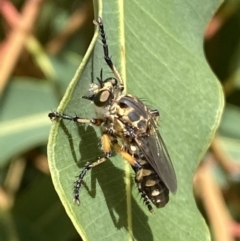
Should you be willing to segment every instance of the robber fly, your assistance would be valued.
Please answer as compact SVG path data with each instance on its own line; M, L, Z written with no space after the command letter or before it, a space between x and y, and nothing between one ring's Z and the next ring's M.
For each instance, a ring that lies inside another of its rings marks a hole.
M87 172L92 168L104 162L110 158L112 149L123 157L132 167L135 172L135 181L142 198L149 211L153 213L151 202L158 208L165 206L169 199L169 191L175 194L177 189L177 182L175 172L165 145L161 136L157 128L157 122L160 114L157 110L148 108L141 100L129 94L124 94L124 83L120 75L109 56L109 51L102 20L99 18L93 22L99 29L103 46L104 57L105 61L112 71L115 76L104 80L102 78L102 69L100 73L100 78L97 78L98 84L91 82L87 95L82 97L93 102L95 107L96 118L89 119L57 112L50 112L49 116L51 120L60 119L70 120L82 124L90 124L100 127L102 132L101 143L104 155L93 163L87 163L79 175L74 186L74 200L79 205L80 201L79 193L83 179Z

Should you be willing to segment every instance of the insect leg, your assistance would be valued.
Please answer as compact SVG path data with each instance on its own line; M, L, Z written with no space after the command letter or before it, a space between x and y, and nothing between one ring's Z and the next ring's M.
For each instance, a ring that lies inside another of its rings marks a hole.
M109 159L105 156L101 158L100 158L96 161L92 163L87 163L86 165L79 175L75 183L74 188L74 203L78 204L78 205L80 204L79 191L80 190L83 179L88 171L92 168L96 166L101 164L107 160Z
M102 41L104 54L104 58L107 64L110 68L118 80L120 84L119 89L120 87L123 92L124 88L123 81L121 77L113 63L110 57L109 56L109 51L107 42L105 32L103 23L101 18L99 17L98 19L93 21L93 23L99 27L100 32Z
M59 119L63 119L73 121L78 123L87 124L92 124L96 126L97 126L101 125L102 121L101 119L96 119L92 118L94 119L81 118L76 115L77 116L72 116L64 114L62 114L58 112L50 112L48 115L51 120Z
M138 182L137 183L138 190L141 195L141 196L143 199L144 204L147 206L148 210L152 213L154 213L154 211L152 207L148 197L146 193L144 191L141 186L141 184L142 183Z
M96 161L92 163L87 163L86 165L79 175L77 181L75 182L74 189L74 202L78 204L80 203L79 192L79 191L81 187L82 181L87 172L88 171L92 168L106 161L110 157L111 147L111 143L110 138L108 134L103 134L101 140L103 150L105 155L103 156L105 157L100 158Z
M102 147L103 151L104 152L106 157L110 157L111 147L111 142L110 138L108 134L103 134L101 140Z
M118 143L114 143L113 146L115 150L118 154L122 156L123 160L124 159L130 164L134 167L138 168L136 169L141 169L142 167L139 162L137 162L135 158L127 152L123 150L119 144Z
M119 144L116 143L112 146L114 146L115 151L119 154L127 161L132 165L136 173L140 172L140 174L142 169L143 171L143 169L140 163L131 155L127 152L123 150ZM154 212L148 197L144 190L143 190L141 185L141 181L138 181L136 177L135 180L137 184L138 190L141 195L141 196L143 199L144 204L147 206L148 210L152 213L154 213Z

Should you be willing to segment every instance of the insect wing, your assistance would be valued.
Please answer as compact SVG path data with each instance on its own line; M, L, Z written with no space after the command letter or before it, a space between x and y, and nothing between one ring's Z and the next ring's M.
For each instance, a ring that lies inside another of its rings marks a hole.
M156 122L151 116L150 121L150 133L147 133L147 135L137 136L134 138L136 143L143 154L167 187L172 193L176 193L177 187L177 182L175 172L170 158L163 140L157 128ZM128 106L133 107L134 111L144 118L149 118L148 110L144 104L138 99L136 99L129 95L125 95L127 96L122 97L119 102Z
M160 176L164 182L171 192L175 194L177 190L177 180L174 168L171 161L170 157L164 142L157 128L157 126L155 120L151 119L151 123L153 127L152 130L154 134L155 140L157 142L155 142L158 149L158 154L160 161L160 164L158 164L159 162L157 162L158 169L160 171L156 172L159 173Z
M140 149L156 172L162 180L167 187L172 193L176 193L177 187L177 181L175 172L172 163L165 145L163 140L157 128L157 126L154 119L152 118L151 117L150 122L151 126L150 135L141 137L136 140L137 143Z

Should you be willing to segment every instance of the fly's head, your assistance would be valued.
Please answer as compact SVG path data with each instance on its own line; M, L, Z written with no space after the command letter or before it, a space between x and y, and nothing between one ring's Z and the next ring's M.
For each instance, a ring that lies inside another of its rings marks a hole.
M101 77L101 79L97 78L97 79L99 83L98 84L94 83L91 83L87 95L82 97L82 98L87 99L93 102L96 107L101 107L99 108L110 106L113 101L115 97L116 92L118 87L118 83L116 79L114 78L108 78L103 81Z

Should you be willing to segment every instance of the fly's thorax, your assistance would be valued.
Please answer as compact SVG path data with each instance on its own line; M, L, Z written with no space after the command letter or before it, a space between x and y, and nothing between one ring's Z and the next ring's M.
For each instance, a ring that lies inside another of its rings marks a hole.
M126 135L126 131L125 126L118 118L113 118L113 127L115 135L123 140L123 139Z
M139 134L146 133L148 128L150 116L149 116L147 107L138 99L130 95L125 95L127 96L122 96L116 101L118 101L118 105L116 109L117 115L122 118L121 119L127 126L132 128L137 135L137 133Z

